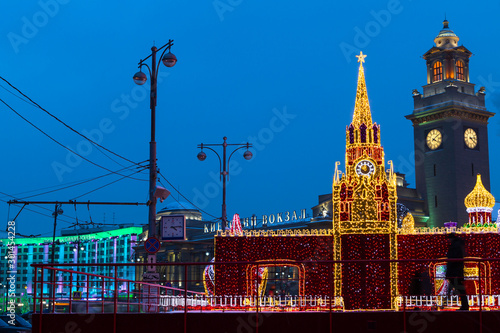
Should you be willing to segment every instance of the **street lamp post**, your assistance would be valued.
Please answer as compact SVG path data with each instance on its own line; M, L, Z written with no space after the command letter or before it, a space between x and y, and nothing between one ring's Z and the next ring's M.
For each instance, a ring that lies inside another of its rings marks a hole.
M51 250L51 261L52 267L54 267L55 261L55 247L56 243L55 239L56 235L56 231L57 219L58 215L62 215L63 214L62 205L56 202L54 211L51 216L54 216L53 237L52 245ZM49 309L52 310L52 307L55 306L55 272L52 268L52 270L50 270L50 290L49 297L51 297L51 301L49 303ZM41 293L43 294L43 287Z
M226 182L228 178L229 173L227 167L232 156L237 150L244 148L248 150L242 155L246 160L250 160L253 155L248 149L253 145L249 143L241 144L227 144L227 137L223 137L223 144L201 144L197 146L202 150L198 153L197 157L200 161L204 161L206 159L206 155L203 151L204 148L212 151L218 156L220 164L220 178L222 179L223 187L222 212L222 229L225 230L227 226L226 201ZM209 148L213 146L223 146L223 154L222 161L220 156L214 149ZM227 159L226 158L227 154L226 150L228 146L239 146L233 150Z
M147 80L147 76L142 70L142 66L145 66L149 72L151 81L150 96L151 122L150 160L149 195L149 203L148 225L149 237L156 236L156 199L155 195L157 178L156 151L155 130L155 111L157 99L157 81L160 62L161 60L166 67L173 67L176 63L178 59L169 51L173 45L173 40L168 40L170 41L158 49L155 45L151 49L152 53L138 63L140 71L136 73L133 77L134 82L139 85L143 85ZM160 61L157 62L156 57L157 52L162 51L160 50L164 49L160 57ZM151 57L152 61L151 68L144 62Z

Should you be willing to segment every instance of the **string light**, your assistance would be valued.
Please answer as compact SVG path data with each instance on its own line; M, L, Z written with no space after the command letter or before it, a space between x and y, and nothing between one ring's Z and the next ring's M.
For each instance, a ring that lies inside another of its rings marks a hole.
M360 62L354 114L352 122L346 130L346 170L340 179L334 178L332 191L333 210L334 260L397 259L396 235L397 231L397 218L396 205L397 201L396 180L392 167L386 174L384 154L380 141L380 126L372 122L370 107L366 86L363 64L365 56L361 53L358 57ZM335 296L344 296L344 305L347 310L364 309L397 309L397 264L380 264L336 264L334 270ZM367 277L374 277L373 281L367 281Z
M299 296L335 297L335 305L347 310L398 310L398 299L411 294L412 280L417 276L428 274L431 285L443 287L443 283L436 279L436 267L444 264L448 248L447 233L454 231L464 239L469 260L465 263L468 289L476 294L480 287L482 293L500 293L500 279L489 278L500 275L500 262L476 263L473 258L500 258L500 237L495 226L491 225L491 209L488 216L484 208L493 208L495 198L483 187L479 174L477 185L465 201L469 214L474 217L474 228L416 228L412 213L401 214L399 230L398 223L396 180L392 162L388 161L390 169L386 171L383 147L380 140L380 126L372 122L363 66L365 56L361 53L358 57L360 62L355 107L353 121L346 129L346 169L344 174L339 172L337 163L332 187L333 219L332 229L322 230L290 230L264 231L260 230L242 231L237 228L218 232L215 238L216 262L258 262L247 264L231 264L215 265L214 271L216 282L209 286L210 274L204 274L205 288L210 295L223 296L259 297L265 293L268 272L262 267L277 266L291 266L298 270ZM353 262L330 265L316 261L333 260L366 260L369 262ZM403 260L398 264L394 262L373 262L380 259ZM241 303L242 307L252 303L250 298ZM430 260L442 258L443 262L435 263ZM479 274L486 279L479 285ZM413 259L425 259L421 261L405 262ZM273 264L273 260L287 263ZM297 263L310 260L312 263Z
M449 245L446 234L431 233L427 234L398 235L398 256L400 260L423 259L443 259L443 264L446 260L446 257ZM457 235L463 239L465 244L466 259L471 259L470 261L466 261L466 268L477 268L478 264L473 259L478 258L500 258L500 235L497 233L469 233L465 233L463 229L457 231ZM400 262L398 266L398 290L401 295L410 295L412 290L410 290L412 279L422 274L428 275L430 284L436 286L435 275L435 269L436 263L424 260L413 262ZM500 279L494 277L500 276L500 262L496 261L481 263L481 274L482 288L481 292L486 295L491 293L498 294L500 291ZM475 280L470 279L466 280L467 293L473 295L479 292L477 284L480 276L474 276Z
M264 260L285 261L286 263L278 266L294 266L298 268L299 274L299 288L301 295L330 295L330 287L331 279L329 275L330 268L328 264L304 263L299 265L292 263L297 261L318 260L332 260L333 236L303 235L298 236L263 236L216 236L217 251L216 262L228 262L245 261L256 262ZM255 274L256 264L247 265L241 264L226 264L222 265L215 265L215 295L250 295L256 291L252 285L256 283ZM260 287L259 294L263 293L265 288ZM277 266L272 264L262 264L262 266ZM262 280L258 280L258 284L262 284Z

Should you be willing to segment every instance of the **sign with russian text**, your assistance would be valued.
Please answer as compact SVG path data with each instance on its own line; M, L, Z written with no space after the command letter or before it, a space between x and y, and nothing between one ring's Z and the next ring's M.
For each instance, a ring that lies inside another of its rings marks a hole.
M242 218L241 223L242 227L246 229L258 229L274 227L289 224L306 220L306 209L287 211L273 214L263 215L261 220L259 222L256 215L249 218ZM204 233L214 233L220 230L222 230L222 226L220 222L213 222L211 223L205 223L203 229ZM229 222L229 227L231 226L231 222Z

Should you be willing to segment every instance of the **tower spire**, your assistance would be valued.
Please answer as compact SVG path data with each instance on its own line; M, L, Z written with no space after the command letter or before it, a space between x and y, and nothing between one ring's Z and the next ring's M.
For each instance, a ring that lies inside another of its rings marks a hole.
M360 124L365 124L365 126L369 127L372 125L372 121L370 108L366 86L365 79L363 64L365 61L366 56L361 51L359 56L357 54L358 62L360 63L359 67L356 98L354 113L352 124L355 128L359 128Z

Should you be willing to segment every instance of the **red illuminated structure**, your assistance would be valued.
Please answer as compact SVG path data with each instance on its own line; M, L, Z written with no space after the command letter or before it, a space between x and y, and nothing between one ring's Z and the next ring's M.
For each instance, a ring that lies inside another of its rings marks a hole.
M336 309L351 310L397 310L405 306L405 297L416 295L426 298L431 307L443 306L443 302L434 296L449 297L444 272L448 247L446 234L453 231L465 240L466 248L465 280L468 294L490 297L500 294L500 265L494 259L490 262L481 258L500 258L500 237L495 224L476 224L472 227L454 228L415 228L412 215L408 212L398 228L396 181L391 162L386 170L380 127L372 121L365 80L363 63L366 56L361 53L358 58L360 62L355 107L352 123L346 128L346 171L342 174L337 161L333 184L333 227L327 230L299 231L288 230L267 232L257 231L239 233L228 231L219 233L215 238L215 265L211 289L213 295L239 297L250 299L263 296L266 292L266 278L256 274L258 268L283 266L292 267L298 272L297 285L297 296L305 298L328 299ZM492 196L484 188L477 190L478 184L466 201L467 209L476 212L473 206L491 204ZM500 307L500 298L489 302L492 307ZM491 214L482 218L486 221L491 221ZM424 291L423 284L429 287Z

